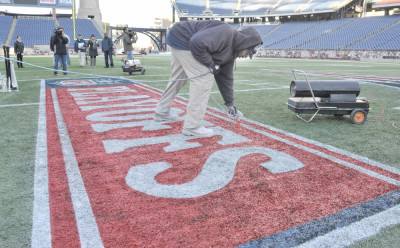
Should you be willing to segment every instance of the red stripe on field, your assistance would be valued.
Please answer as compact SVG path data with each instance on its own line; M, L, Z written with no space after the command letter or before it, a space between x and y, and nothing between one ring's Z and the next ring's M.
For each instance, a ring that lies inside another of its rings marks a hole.
M48 160L50 202L52 242L52 247L56 248L58 247L62 248L67 247L79 247L80 245L77 229L75 221L75 217L71 200L62 152L55 118L54 107L52 103L52 98L50 90L47 90L46 97L47 124Z
M82 113L66 89L59 89L59 100L64 116L86 188L105 247L190 247L231 246L240 244L253 239L270 235L287 229L334 213L359 203L367 201L398 188L392 185L339 165L335 163L243 128L235 128L229 123L218 118L208 115L207 120L217 125L247 137L253 140L245 144L222 146L217 143L218 137L197 139L204 147L170 153L166 153L161 149L166 145L156 145L131 149L119 154L105 154L102 141L106 139L146 137L180 133L182 123L174 123L171 130L152 132L144 132L139 128L130 128L111 131L104 134L95 133L85 118L88 114L96 111ZM258 165L270 158L260 155L246 156L240 160L236 168L235 178L225 188L202 197L191 199L165 199L149 196L133 190L126 185L125 178L131 166L153 162L168 161L174 166L157 177L158 182L166 184L180 184L191 180L197 176L210 154L227 147L246 147L249 146L262 146L285 152L304 162L305 168L296 172L274 175ZM157 94L131 85L141 94L159 98ZM183 104L174 104L183 109Z

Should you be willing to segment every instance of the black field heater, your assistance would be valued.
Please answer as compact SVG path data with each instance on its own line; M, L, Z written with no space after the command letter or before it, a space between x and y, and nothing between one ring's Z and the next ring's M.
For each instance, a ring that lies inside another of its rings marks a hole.
M290 93L291 97L288 100L288 108L297 114L297 117L308 123L312 121L318 114L327 115L333 115L339 117L349 115L353 124L362 124L366 122L369 109L369 103L367 99L359 97L360 93L360 86L358 81L348 80L309 80L306 72L298 70L292 70L294 79L291 83L290 88ZM305 80L297 80L299 79L295 76L302 75ZM307 114L312 116L307 119L302 116Z

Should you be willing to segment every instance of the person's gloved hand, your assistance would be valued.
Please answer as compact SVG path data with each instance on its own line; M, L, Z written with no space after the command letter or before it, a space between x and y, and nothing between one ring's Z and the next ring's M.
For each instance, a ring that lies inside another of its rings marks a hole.
M227 114L230 119L237 120L243 117L243 115L236 107L232 105L233 106L227 106Z
M219 73L220 69L220 66L218 65L214 65L209 68L211 73L215 75Z

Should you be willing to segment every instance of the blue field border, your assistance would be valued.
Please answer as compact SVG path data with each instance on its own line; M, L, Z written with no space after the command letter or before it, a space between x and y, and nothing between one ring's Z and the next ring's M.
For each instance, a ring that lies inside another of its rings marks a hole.
M280 247L278 248L290 247L294 247L319 236L326 234L331 231L347 226L353 223L386 210L400 204L400 191L396 190L385 194L374 199L374 200L359 204L353 207L345 209L335 214L316 220L310 222L306 224L291 228L285 231L240 245L239 248Z
M47 80L46 81L46 86L52 88L63 88L86 87L92 87L107 86L111 86L129 84L136 84L137 82L133 80L124 78L122 77L85 77L83 78L58 78ZM71 85L67 83L72 81L80 81L83 83L79 84L77 84Z

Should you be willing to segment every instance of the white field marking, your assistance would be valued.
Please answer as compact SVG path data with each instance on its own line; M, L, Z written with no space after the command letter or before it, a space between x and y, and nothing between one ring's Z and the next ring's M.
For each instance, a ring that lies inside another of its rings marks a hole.
M12 104L4 105L0 105L0 108L17 107L30 106L36 106L40 104L41 103L25 103L21 104Z
M380 65L385 64L392 65L395 63L391 62L385 62L361 61L354 61L338 60L337 63L341 63L360 64L371 64ZM257 57L255 61L260 60L279 60L286 64L294 61L293 60L294 59L282 58L263 58ZM333 63L329 60L319 59L297 59L295 61L316 62L319 63ZM396 63L396 65L400 64L400 63Z
M257 129L251 126L245 124L241 124L241 126L258 133L286 144L300 149L302 150L318 156L324 158L348 168L350 168L367 175L394 185L400 186L400 181L391 178L357 165L337 158L320 151L307 147L285 139ZM218 117L217 115L214 116Z
M398 107L392 108L395 110L400 110L400 106Z
M32 221L31 248L49 248L52 246L50 216L48 169L47 135L46 112L46 90L45 81L42 79L40 86L40 99L38 123L38 129L36 145L34 182L34 193Z
M368 158L363 156L358 155L330 145L324 144L320 142L309 139L303 137L262 123L245 118L241 118L248 122L268 129L272 131L277 132L282 134L305 142L311 144L327 149L329 151L344 155L370 165L387 171L395 174L400 175L400 169L382 163ZM151 86L147 85L136 84L136 86L149 90L159 95L161 94L159 90ZM225 117L226 115L224 112L216 108L207 107L221 114L218 117L232 123L233 121L230 119ZM183 104L186 104L187 99L181 97L182 100L177 101ZM208 112L210 114L215 115L215 114Z
M289 86L283 86L281 87L271 87L267 88L251 89L235 90L234 91L235 93L242 92L248 92L263 91L278 90L289 89ZM213 91L209 94L220 94L220 92L218 91ZM188 93L181 93L183 94L179 94L179 96L187 96L190 94Z
M88 248L104 248L98 228L84 184L70 138L60 107L57 94L55 89L51 89L51 93L53 98L53 103L55 111L57 126L65 164L68 181L68 183L77 224L81 247Z
M301 248L309 248L330 247L332 248L347 247L356 242L369 237L377 234L387 227L395 225L400 224L400 205L396 205L396 206L361 220L353 223L349 225L332 231L324 235L317 237L302 244L296 247Z
M366 77L364 78L355 78L355 80L361 80L372 81L376 79L377 80L384 80L385 82L398 84L398 83L392 80L400 80L400 78L392 77L385 77L377 75L373 75L367 74L369 75L351 74L340 74L336 75L335 72L329 72L331 71L325 72L318 72L312 71L314 72L308 72L306 73L310 76L331 77L345 79L352 79L355 77ZM268 71L272 73L281 74L282 74L282 71L280 70L264 68L259 70L264 71ZM249 74L252 72L241 72L240 73ZM292 75L292 71L287 71L287 73ZM392 70L395 71L397 70ZM301 76L303 75L298 75Z

